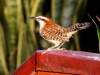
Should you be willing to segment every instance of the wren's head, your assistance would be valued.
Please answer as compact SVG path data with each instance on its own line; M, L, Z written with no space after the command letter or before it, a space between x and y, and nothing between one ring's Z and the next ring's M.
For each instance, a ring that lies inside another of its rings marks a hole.
M40 29L43 28L46 23L52 23L53 21L49 18L42 16L38 16L36 17L31 17L29 18L33 18L38 21L40 25Z

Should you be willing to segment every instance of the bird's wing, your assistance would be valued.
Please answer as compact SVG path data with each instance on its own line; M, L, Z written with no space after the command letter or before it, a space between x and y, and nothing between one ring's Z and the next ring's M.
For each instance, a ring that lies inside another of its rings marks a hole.
M57 39L59 41L65 42L69 40L69 36L68 36L66 28L60 26L56 24L56 25L53 26L53 29L52 27L52 25L50 29L52 33L51 35L55 36L53 37L52 37L55 41Z

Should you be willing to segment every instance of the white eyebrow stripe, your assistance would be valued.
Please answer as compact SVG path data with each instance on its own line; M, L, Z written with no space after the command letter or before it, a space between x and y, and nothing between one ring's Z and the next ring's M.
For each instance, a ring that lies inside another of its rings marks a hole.
M35 18L39 18L47 20L50 20L48 18L41 16L39 16Z

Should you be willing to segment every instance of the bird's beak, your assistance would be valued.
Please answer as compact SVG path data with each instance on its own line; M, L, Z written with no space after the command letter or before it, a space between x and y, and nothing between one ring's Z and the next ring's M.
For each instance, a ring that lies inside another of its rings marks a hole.
M35 19L37 18L33 16L31 17L29 18L31 19Z

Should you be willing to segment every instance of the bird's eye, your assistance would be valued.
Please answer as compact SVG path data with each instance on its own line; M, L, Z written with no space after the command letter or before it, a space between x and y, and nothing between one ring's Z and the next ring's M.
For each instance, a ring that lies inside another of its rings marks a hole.
M42 18L41 18L40 19L44 21L46 20Z
M36 18L43 21L45 21L45 19L41 18Z

